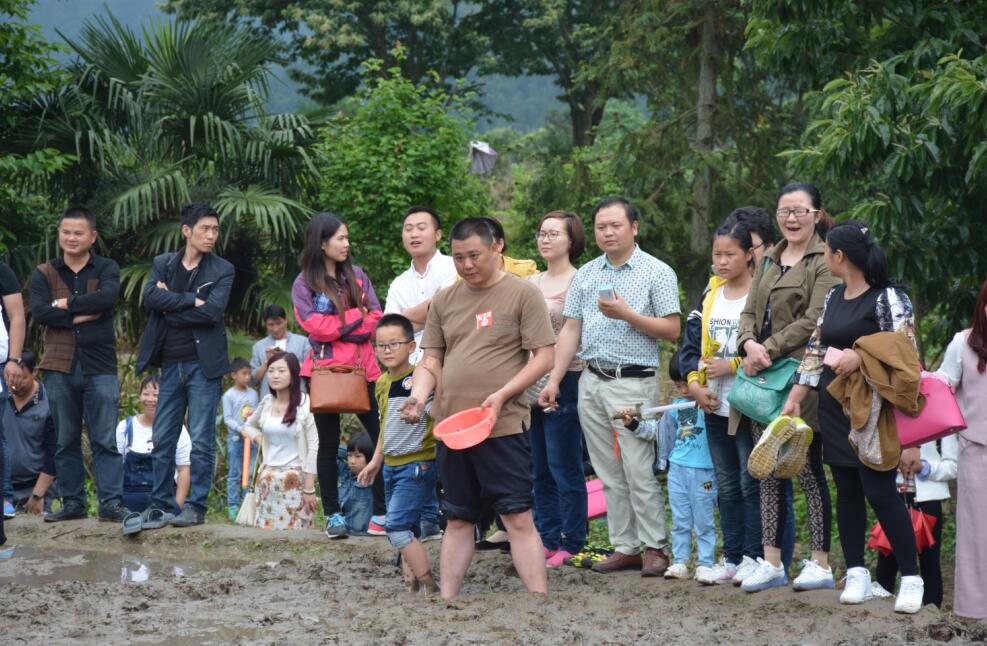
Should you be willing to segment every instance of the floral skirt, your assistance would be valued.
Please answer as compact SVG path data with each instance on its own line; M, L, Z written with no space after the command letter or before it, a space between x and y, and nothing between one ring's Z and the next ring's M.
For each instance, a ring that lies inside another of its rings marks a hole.
M279 530L312 528L313 524L313 516L302 510L302 490L304 486L304 477L301 468L287 468L265 467L258 474L255 486L258 502L258 509L256 519L256 527Z

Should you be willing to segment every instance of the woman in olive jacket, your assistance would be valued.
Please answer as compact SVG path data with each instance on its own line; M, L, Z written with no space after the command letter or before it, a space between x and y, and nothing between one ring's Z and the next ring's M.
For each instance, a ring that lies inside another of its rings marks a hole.
M783 241L771 250L757 269L745 307L741 314L737 346L744 359L742 370L753 376L783 357L800 358L820 316L825 296L836 283L824 261L824 237L833 220L822 208L818 190L811 184L796 183L785 186L779 193L776 215ZM726 439L718 442L710 433L710 446L714 460L734 462L739 466L741 485L756 489L751 493L744 491L744 557L734 582L742 581L763 566L781 567L780 545L788 514L783 482L771 477L761 480L758 493L755 480L747 473L747 459L765 427L732 409ZM821 455L821 441L817 435L810 449L810 458L798 479L807 497L813 540L813 561L806 561L811 579L832 580L827 560L831 509ZM818 431L817 398L813 397L803 409L807 423ZM763 544L764 562L750 558L760 552ZM756 591L760 586L747 586L748 591ZM815 563L819 571L809 568L808 563Z

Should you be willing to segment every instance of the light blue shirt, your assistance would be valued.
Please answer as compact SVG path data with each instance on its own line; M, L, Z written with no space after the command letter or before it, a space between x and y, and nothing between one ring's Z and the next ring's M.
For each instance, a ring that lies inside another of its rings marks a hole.
M626 301L633 310L642 315L659 318L680 313L680 307L677 278L673 268L635 246L635 251L625 263L613 268L605 254L589 262L579 269L569 290L563 313L564 317L582 321L581 349L577 357L597 365L609 368L624 365L637 365L658 368L660 354L658 342L625 321L608 318L599 309L598 304L600 288L610 287Z
M684 467L710 469L714 468L708 446L708 438L703 411L697 408L673 410L664 414L660 421L659 434L661 447L671 446L668 462ZM673 403L690 401L686 398L677 398Z
M285 342L285 351L294 354L298 359L300 364L303 364L310 348L307 337L288 331ZM276 340L269 335L253 344L250 364L252 376L260 366L267 361L266 348L276 345ZM260 397L269 394L266 373L259 384L252 378L252 383L259 386ZM302 391L307 392L305 382L302 381Z

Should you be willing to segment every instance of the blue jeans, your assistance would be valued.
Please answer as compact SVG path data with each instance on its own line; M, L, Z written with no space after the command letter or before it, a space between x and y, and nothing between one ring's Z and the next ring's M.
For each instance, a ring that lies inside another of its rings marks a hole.
M227 488L227 505L232 507L241 505L243 492L242 483L244 440L238 431L228 429L227 444L227 459L228 465ZM250 472L248 479L252 477L259 451L259 444L251 442Z
M742 425L733 436L728 434L728 418L713 414L705 416L709 447L715 470L721 529L723 537L723 554L726 560L733 564L739 564L744 556L755 558L763 556L760 514L760 483L747 472L747 463L754 444L749 427Z
M534 497L534 518L544 546L549 549L564 549L574 555L582 550L586 541L587 497L582 457L583 451L583 438L577 409L579 372L569 371L560 383L557 410L547 413L537 406L531 408L530 440Z
M714 469L688 467L672 463L669 467L667 483L668 498L672 514L672 544L673 562L684 564L690 560L692 536L695 529L697 549L697 565L713 566L715 555L716 533L714 520L717 496Z
M217 409L221 398L221 378L209 379L204 375L198 362L181 362L165 366L161 375L157 412L152 431L154 483L151 499L152 508L171 511L176 505L175 492L175 452L187 409L189 434L192 442L191 459L191 488L185 504L202 514L206 512L208 495L211 488L215 470L215 434Z
M366 535L369 523L373 514L374 493L372 487L364 487L358 484L355 477L350 471L346 460L348 448L344 445L340 445L337 450L337 486L339 505L339 512L344 515L348 532L352 535ZM382 473L380 477L383 483Z
M415 537L420 537L423 513L427 503L435 499L437 472L435 460L413 462L398 466L383 465L383 475L387 508L387 536L394 549L400 550L412 542Z
M83 375L80 363L74 360L70 374L46 370L44 376L51 411L57 434L56 469L63 504L73 503L86 507L86 496L84 488L85 472L81 445L83 420L86 422L94 464L97 496L101 507L122 502L123 473L123 461L117 448L115 431L117 420L120 389L117 374Z

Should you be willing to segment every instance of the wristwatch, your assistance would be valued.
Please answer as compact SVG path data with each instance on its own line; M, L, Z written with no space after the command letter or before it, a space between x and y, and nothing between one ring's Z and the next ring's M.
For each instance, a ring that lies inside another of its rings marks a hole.
M58 300L56 299L54 299L51 303L51 307L55 308L57 305Z
M22 357L8 357L7 361L12 362L18 365L23 367L23 361Z
M33 492L32 491L31 496L30 496L32 500L38 501L42 501L44 497Z

